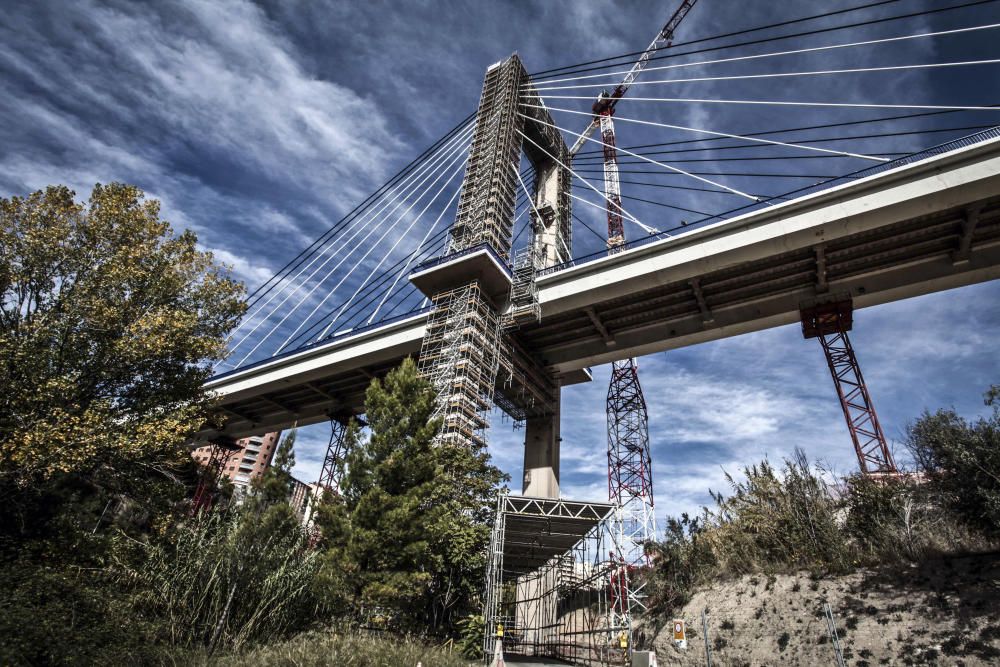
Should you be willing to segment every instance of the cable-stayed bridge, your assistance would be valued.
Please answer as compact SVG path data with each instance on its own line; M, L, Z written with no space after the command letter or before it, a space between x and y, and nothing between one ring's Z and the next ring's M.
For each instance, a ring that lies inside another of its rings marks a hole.
M995 105L996 86L985 85L961 105L950 99L800 99L794 94L797 82L859 80L991 72L1000 59L960 47L990 39L1000 24L964 21L968 10L993 1L980 0L884 16L886 0L680 43L666 29L629 70L634 53L529 74L515 56L488 69L478 108L252 293L248 313L233 338L230 357L210 384L227 416L224 433L238 435L358 414L367 382L412 355L437 388L462 387L442 416L459 440L485 444L486 413L495 406L528 426L527 438L546 442L549 492L557 488L559 386L588 380L586 367L797 321L827 304L848 319L850 309L994 278ZM742 109L759 124L754 131L712 126L713 109ZM950 17L943 29L915 29L910 22L933 14ZM914 62L908 49L956 56ZM695 2L686 0L673 19L675 27ZM594 228L607 215L608 237ZM849 397L841 396L850 426Z
M996 1L982 0L884 16L887 0L675 44L673 31L696 1L685 0L647 51L529 74L516 55L488 67L478 108L257 289L248 299L249 312L233 338L228 366L208 383L226 418L220 434L238 436L327 421L333 426L328 458L340 455L344 422L364 412L363 394L371 381L412 356L437 393L442 443L485 448L489 413L496 408L525 426L524 501L499 500L498 517L511 513L512 527L495 526L494 545L512 538L525 567L491 563L487 618L498 619L502 581L517 579L517 617L540 617L560 578L600 581L614 615L604 632L627 628L638 598L628 583L630 568L642 565L620 543L587 566L563 571L557 562L596 524L627 504L611 487L612 505L579 504L559 499L560 387L590 380L588 367L793 323L822 344L862 471L890 475L896 470L848 337L854 309L1000 278L1000 133L994 76L966 100L877 97L900 86L861 87L841 100L796 98L796 81L871 78L892 83L962 71L993 72L1000 59L961 48L1000 30L1000 24L961 22L961 11ZM615 474L650 473L644 400L633 368L630 388L609 391L608 408L637 415L615 423L625 432ZM714 108L745 109L753 130L714 125ZM942 29L906 30L908 20L952 11L957 18ZM928 43L955 58L914 61L909 46ZM872 25L899 27L896 32L843 36ZM535 620L533 646L545 646L546 625ZM652 515L651 478L643 480L645 512ZM562 534L545 533L563 521Z
M799 321L802 304L822 301L823 295L850 296L858 308L1000 277L1000 132L990 130L881 167L824 190L692 230L680 229L643 239L620 253L571 260L540 272L536 280L541 319L520 329L519 338L563 384L587 380L586 367ZM327 420L331 406L360 411L363 392L370 378L398 364L403 357L418 354L426 329L428 306L221 374L209 383L230 416L226 431L236 435ZM489 269L482 272L496 295L509 291L513 271L485 247L473 251ZM449 268L447 254L411 271L417 285L433 267Z

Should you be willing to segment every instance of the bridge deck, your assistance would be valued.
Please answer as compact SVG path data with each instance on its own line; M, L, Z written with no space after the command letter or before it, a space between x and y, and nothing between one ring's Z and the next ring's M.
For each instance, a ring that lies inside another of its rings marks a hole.
M794 200L546 275L538 279L541 321L518 332L520 342L567 382L584 380L579 370L598 364L796 322L800 306L828 298L852 297L859 308L1000 277L1000 139L994 138ZM426 316L420 313L213 378L207 386L220 394L231 419L225 432L240 435L323 420L330 409L360 406L369 378L382 374L408 355L418 355Z

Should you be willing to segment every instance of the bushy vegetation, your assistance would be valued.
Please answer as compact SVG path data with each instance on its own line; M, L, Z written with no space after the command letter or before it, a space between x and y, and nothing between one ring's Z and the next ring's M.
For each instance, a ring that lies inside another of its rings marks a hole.
M197 247L193 233L175 234L158 216L158 205L129 185L97 186L85 206L63 187L0 202L0 385L0 574L0 665L175 664L417 664L462 664L415 641L365 640L358 627L446 636L457 634L457 621L472 609L481 580L490 502L502 477L485 452L431 445L438 425L430 419L433 393L411 362L371 386L367 398L369 431L352 426L343 495L326 497L318 512L319 541L310 539L289 503L295 432L283 438L270 469L242 504L229 502L223 488L212 511L191 516L190 497L200 475L187 444L195 431L212 418L211 400L201 390L242 311L242 288ZM321 633L331 627L356 633L339 637ZM293 635L310 629L318 634L285 644Z
M903 445L911 452L916 468L898 477L878 478L858 474L839 480L811 466L801 451L777 468L766 461L743 468L741 477L728 476L729 494L713 493L714 506L704 508L699 516L668 517L664 541L648 545L654 563L648 574L651 606L664 620L687 602L696 587L714 578L761 572L809 570L816 574L845 572L856 567L919 561L937 555L982 551L996 548L1000 525L1000 391L996 386L986 394L987 405L994 405L992 415L970 423L949 410L926 412L908 427Z
M934 489L940 494L942 502L971 528L993 535L1000 535L1000 386L994 386L985 395L986 404L993 406L992 415L970 422L960 417L952 410L939 410L934 413L926 412L907 429L904 443L918 463L919 468L930 480Z

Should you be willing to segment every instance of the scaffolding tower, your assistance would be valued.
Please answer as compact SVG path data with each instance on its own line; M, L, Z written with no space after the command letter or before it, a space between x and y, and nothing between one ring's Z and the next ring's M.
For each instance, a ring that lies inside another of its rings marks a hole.
M517 496L501 492L498 496L496 513L490 544L484 596L484 632L483 655L487 660L493 655L497 643L501 641L505 657L545 656L585 665L620 665L623 657L619 645L619 635L629 629L615 620L611 610L607 583L617 568L612 554L619 550L609 523L615 509L612 504Z
M556 384L549 371L521 351L512 334L519 325L540 316L534 279L537 269L569 258L571 221L568 190L570 182L568 151L547 110L521 106L539 99L519 58L515 55L487 68L455 220L450 230L446 254L417 266L409 279L434 303L420 351L419 368L438 394L436 415L443 420L439 441L483 447L489 414L501 389L499 406L518 421L530 415L556 410L549 386ZM515 259L515 270L510 267L513 225L522 149L536 169L534 207L550 211L549 219L538 221L533 248L554 248L549 257L530 254Z
M489 412L493 405L493 392L500 359L500 318L495 306L483 292L479 281L475 280L466 285L437 294L434 298L434 309L429 317L420 355L420 370L439 396L433 416L442 418L439 441L484 447Z
M535 275L542 266L542 254L537 244L533 242L526 247L515 253L513 264L513 277L510 298L510 306L503 319L503 330L510 330L518 328L527 323L540 322L541 312Z

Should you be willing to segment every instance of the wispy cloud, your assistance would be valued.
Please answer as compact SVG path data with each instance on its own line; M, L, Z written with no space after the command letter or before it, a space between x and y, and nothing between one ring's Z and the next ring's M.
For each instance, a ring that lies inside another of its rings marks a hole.
M19 194L53 183L67 183L83 197L95 182L134 182L162 201L164 219L198 232L200 241L253 288L475 107L485 67L517 50L530 72L643 49L674 8L661 3L579 2L508 2L360 3L329 0L304 3L232 0L137 4L113 1L13 3L0 26L0 196ZM740 466L767 457L776 462L798 447L842 472L857 466L821 350L792 326L643 358L639 366L649 408L658 516L694 510ZM1000 378L1000 360L992 350L1000 332L996 283L859 311L852 335L885 430L893 437L922 409L951 405L967 416L982 411L980 391ZM783 85L717 82L646 88L654 96L845 101L969 103L996 100L996 78L958 69L948 72L801 78ZM562 410L562 491L567 497L607 499L605 400L609 369L600 367L591 383L564 388ZM989 47L991 36L982 34L731 65L690 68L685 74L741 74L961 59ZM624 102L619 115L737 133L874 117L876 112ZM737 3L699 4L684 23L682 41L849 6L842 0L802 3L747 0ZM986 23L989 9L970 9L745 48L754 53ZM734 195L651 188L626 183L653 178L624 176L624 194L715 213L744 203ZM706 172L779 171L786 174L843 173L864 163L838 159L701 164ZM490 432L491 452L520 491L524 436L497 418ZM301 431L296 474L310 482L318 475L329 427L318 425ZM618 123L621 146L692 138L694 134ZM799 27L805 29L935 7L929 0L905 1ZM815 180L720 176L728 184L751 192L774 194ZM946 135L865 140L851 145L865 152L911 151ZM628 210L661 229L692 218L692 214L629 201ZM349 243L356 275L366 275L383 258L379 252L358 260L377 236ZM602 250L600 235L576 229L576 252ZM907 128L985 122L967 115L907 124ZM600 233L605 222L600 212L579 205L576 212ZM577 132L587 119L562 114L556 121ZM321 286L304 305L306 312L327 295ZM585 111L590 99L558 104ZM600 186L599 165L591 181ZM701 157L733 156L710 151Z

